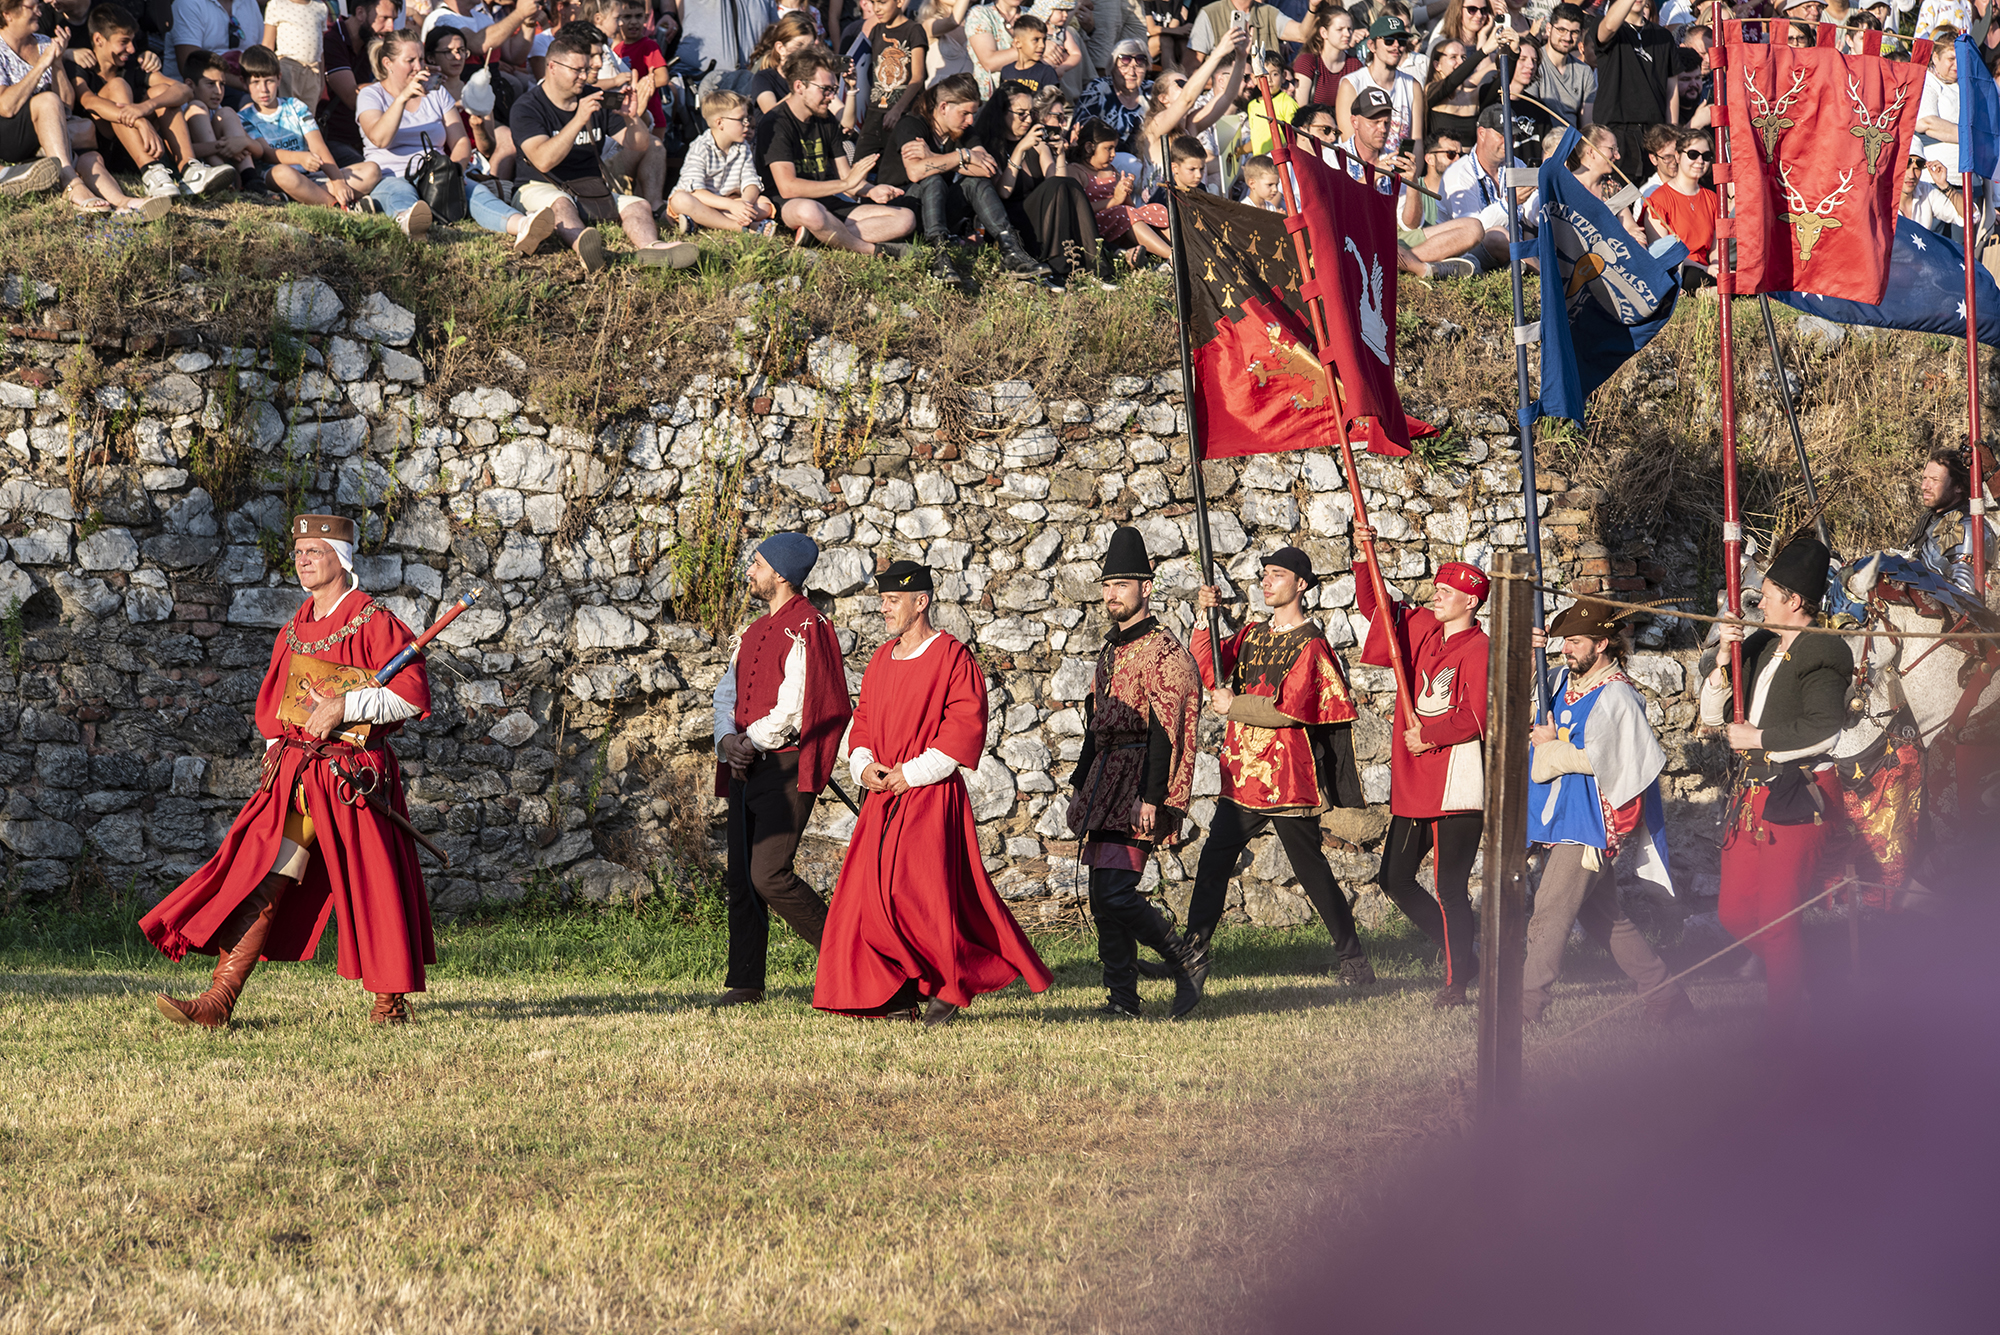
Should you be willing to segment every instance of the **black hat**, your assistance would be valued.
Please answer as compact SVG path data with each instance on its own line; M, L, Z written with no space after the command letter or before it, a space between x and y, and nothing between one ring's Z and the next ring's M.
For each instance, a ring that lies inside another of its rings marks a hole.
M1810 605L1816 606L1824 599L1829 575L1830 549L1809 532L1795 537L1778 552L1766 570L1766 578L1802 598Z
M1477 128L1485 129L1498 133L1505 133L1506 121L1500 104L1496 102L1483 109L1479 114L1476 122Z
M1265 557L1263 564L1269 566L1277 566L1289 571L1300 578L1307 589L1316 587L1319 581L1312 568L1310 558L1299 548L1289 545L1278 549Z
M1135 528L1127 526L1117 528L1111 537L1101 572L1101 579L1132 579L1149 580L1153 578L1153 570L1142 533Z
M1388 95L1375 86L1363 87L1353 100L1350 109L1352 117L1362 119L1380 119L1390 117L1394 111L1393 103Z
M912 560L898 560L890 565L887 570L878 576L878 589L883 592L933 592L934 588L931 571L926 567Z

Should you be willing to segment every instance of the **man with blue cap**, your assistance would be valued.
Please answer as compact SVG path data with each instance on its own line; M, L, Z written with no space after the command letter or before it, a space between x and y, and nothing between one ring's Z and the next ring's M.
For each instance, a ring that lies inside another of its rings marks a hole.
M713 698L718 795L728 798L727 876L729 952L722 1006L758 1002L764 998L770 910L774 910L804 939L818 950L827 918L826 901L794 871L794 856L820 791L828 784L851 713L842 653L832 624L801 592L818 556L817 544L801 533L778 533L760 543L746 573L749 591L769 609L741 634Z

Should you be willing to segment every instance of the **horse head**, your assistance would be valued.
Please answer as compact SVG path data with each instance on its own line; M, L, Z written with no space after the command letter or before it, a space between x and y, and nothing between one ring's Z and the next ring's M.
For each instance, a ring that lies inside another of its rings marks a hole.
M1870 598L1881 575L1883 553L1877 553L1859 566L1843 580L1846 590L1855 600L1865 604Z

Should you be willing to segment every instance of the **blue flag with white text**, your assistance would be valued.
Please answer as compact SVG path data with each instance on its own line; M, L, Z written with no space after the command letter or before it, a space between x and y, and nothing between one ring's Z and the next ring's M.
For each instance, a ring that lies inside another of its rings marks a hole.
M1537 406L1541 415L1584 421L1586 399L1663 328L1672 314L1678 283L1677 268L1688 252L1677 241L1656 257L1630 232L1608 206L1564 166L1580 137L1570 129L1556 152L1543 162L1538 179L1543 209L1538 242L1541 285L1541 396Z
M2000 176L2000 89L1969 38L1961 33L1956 40L1959 94L1960 98L1958 171L1989 179Z
M1884 299L1878 306L1799 292L1771 293L1773 297L1801 311L1836 322L1964 338L1965 330L1965 264L1959 246L1906 218L1898 218ZM1980 342L2000 347L2000 287L1982 264L1975 267Z

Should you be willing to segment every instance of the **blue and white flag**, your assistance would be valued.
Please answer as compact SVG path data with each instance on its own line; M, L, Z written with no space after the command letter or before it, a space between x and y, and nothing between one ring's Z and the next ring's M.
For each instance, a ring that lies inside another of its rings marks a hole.
M1688 252L1678 241L1657 256L1629 232L1607 205L1564 166L1580 137L1570 129L1555 153L1544 160L1538 179L1543 209L1538 245L1541 281L1541 396L1536 407L1541 415L1584 421L1586 399L1665 326L1672 313L1677 290L1677 268Z
M1989 179L2000 176L2000 89L1969 38L1961 32L1956 41L1958 84L1960 98L1958 171Z
M1898 218L1884 300L1873 306L1844 299L1797 292L1777 292L1770 295L1796 309L1839 323L1965 337L1965 263L1959 246L1905 218ZM2000 287L1982 264L1974 266L1980 342L2000 347Z

